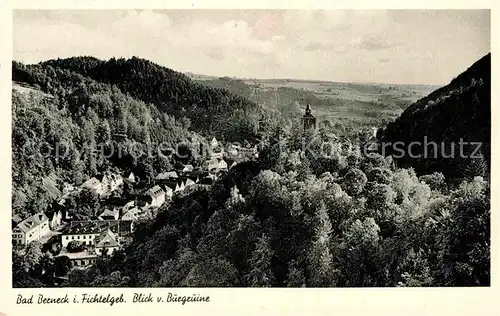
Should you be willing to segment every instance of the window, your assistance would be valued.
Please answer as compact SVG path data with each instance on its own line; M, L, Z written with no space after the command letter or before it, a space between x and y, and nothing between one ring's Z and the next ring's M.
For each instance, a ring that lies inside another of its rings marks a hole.
M77 236L78 241L80 238L80 236Z
M74 240L74 236L72 236L72 240Z
M69 238L69 236L66 236L66 240L70 239Z
M84 234L83 239L86 239L86 236Z

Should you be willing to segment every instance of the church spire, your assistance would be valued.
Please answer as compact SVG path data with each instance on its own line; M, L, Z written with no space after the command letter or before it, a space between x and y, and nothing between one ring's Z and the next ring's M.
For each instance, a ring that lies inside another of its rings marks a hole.
M312 128L315 129L316 127L316 118L312 115L311 110L310 104L308 102L306 109L305 114L303 117L304 130L307 130Z

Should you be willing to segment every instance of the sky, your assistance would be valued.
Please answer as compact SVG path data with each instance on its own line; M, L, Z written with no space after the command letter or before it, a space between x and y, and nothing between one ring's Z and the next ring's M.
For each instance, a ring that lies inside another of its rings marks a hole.
M16 10L14 14L13 37L13 58L24 63L36 63L47 59L86 55L104 59L135 56L147 59L178 71L207 75L246 78L281 78L351 82L445 85L479 59L490 51L490 10L347 10L172 10Z

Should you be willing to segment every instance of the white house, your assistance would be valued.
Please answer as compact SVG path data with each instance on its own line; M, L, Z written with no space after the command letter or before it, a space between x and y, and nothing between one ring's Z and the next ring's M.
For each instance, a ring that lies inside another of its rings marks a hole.
M160 207L165 201L165 193L161 188L160 186L156 185L155 186L147 191L146 194L147 195L151 197L151 206L156 207Z
M212 149L218 146L219 144L219 143L215 137L213 137L210 143L210 144L212 148Z
M223 157L223 152L215 152L217 153L212 153L211 157L214 158L218 159L222 159Z
M12 231L13 244L17 246L27 246L30 242L35 241L45 236L50 232L49 221L48 217L44 213L40 212L24 220L17 225Z
M222 159L218 162L218 169L221 170L227 170L228 168L228 166L226 162Z
M80 223L71 227L61 235L61 243L63 248L66 248L70 242L75 241L88 246L92 246L95 245L95 238L99 233L99 229L97 225L93 225L89 222L87 223Z
M125 210L121 218L121 220L128 220L133 221L138 220L142 212L141 211L138 207L135 206L135 207Z
M172 198L173 194L173 189L168 186L165 186L165 194L166 198Z
M59 211L55 212L54 213L51 220L50 221L49 226L51 230L55 230L59 228L61 226L62 222L62 213Z
M191 186L196 184L194 181L188 178L185 182L185 187Z
M86 188L91 190L92 191L96 194L99 195L103 194L103 186L101 182L97 178L93 177L82 184L82 188Z
M105 230L99 234L98 238L96 238L95 253L99 256L110 256L112 255L114 251L118 250L120 247L115 234L108 228L109 229Z
M177 179L178 177L178 175L176 171L168 171L170 172L166 172L158 174L155 179L158 180L162 180Z
M131 172L127 178L128 181L132 183L135 183L135 176L133 172Z
M182 170L184 172L191 172L195 169L194 168L191 164L187 164L187 166L186 164Z
M116 208L110 209L106 209L99 215L98 219L103 220L118 220L119 216L119 209L115 207Z

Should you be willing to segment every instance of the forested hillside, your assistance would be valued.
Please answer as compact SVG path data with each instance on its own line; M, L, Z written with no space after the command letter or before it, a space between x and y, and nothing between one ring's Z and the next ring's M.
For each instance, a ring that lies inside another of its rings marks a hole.
M44 68L48 66L69 70L91 78L99 82L115 85L120 89L135 98L144 102L155 104L159 110L173 116L190 118L194 131L207 133L231 141L239 141L255 135L256 124L263 109L254 103L225 89L210 87L196 83L183 74L156 64L150 61L134 57L130 59L112 59L105 61L90 57L76 57L74 58L51 60L41 63Z
M443 172L447 177L460 179L477 175L488 176L490 167L491 99L491 55L489 54L482 58L461 74L452 80L450 84L437 90L415 103L405 110L395 122L389 124L379 136L381 143L392 144L399 142L404 143L405 153L401 157L396 159L399 166L412 167L419 173ZM419 159L409 154L408 147L413 141L420 145L413 146L413 155L423 155ZM464 145L464 155L460 155L459 144L460 140L471 145ZM386 155L395 155L394 146L388 146ZM473 154L476 147L473 143L481 143L481 149ZM434 142L438 145L437 151L433 145L425 146L425 141L429 143ZM427 158L423 157L427 146ZM474 155L480 158L465 158ZM443 153L441 146L445 149Z
M489 223L490 219L489 184L479 177L455 187L448 187L441 173L417 177L413 170L397 169L391 160L377 155L366 157L341 152L338 158L329 160L322 174L316 176L315 162L290 141L278 151L272 147L265 151L261 162L248 162L236 166L210 188L200 188L186 195L174 197L172 202L154 221L138 227L132 244L108 260L103 260L86 270L72 270L65 286L183 287L240 286L267 287L305 287L418 286L483 286L489 284Z
M447 168L439 164L429 173L427 167L403 168L405 161L361 152L372 133L361 128L344 130L345 135L339 135L337 126L326 125L319 129L304 129L301 122L293 121L291 127L274 129L265 137L256 160L239 163L224 173L210 186L196 186L173 196L171 201L160 208L156 219L136 223L132 244L114 252L111 258L99 257L96 263L85 269L72 269L62 286L79 287L117 286L130 287L222 286L289 287L456 286L486 286L490 284L490 186L487 176L474 170L458 184L450 183ZM13 197L16 210L32 212L47 209L48 199L40 180L50 174L77 183L98 171L114 167L135 171L142 179L170 169L176 158L156 159L129 153L97 159L92 154L106 144L104 150L133 143L155 146L159 143L182 144L190 159L196 160L196 142L204 140L196 131L231 137L252 137L258 106L225 90L195 86L184 76L140 59L100 61L92 58L73 58L32 65L13 64L13 78L44 92L19 89L13 92ZM425 99L413 106L382 134L381 140L412 139L428 133L442 139L454 139L471 131L472 139L485 139L489 124L486 118L488 77L484 76L484 59L470 70L455 80L458 92L431 105ZM29 252L28 257L37 257L28 264L18 256L13 258L14 286L54 286L53 278L40 279L40 271L51 271L53 263ZM63 144L70 154L61 159L56 155L31 155L41 143L52 150ZM436 102L446 89L428 97Z
M154 177L160 170L168 169L177 162L175 154L165 160L166 152L162 158L155 151L160 143L165 151L169 148L185 148L189 153L188 159L197 159L198 143L203 141L202 137L190 130L190 119L174 117L158 109L155 105L136 100L114 86L97 82L89 78L63 69L37 65L31 66L13 63L13 78L24 85L28 84L39 89L21 88L16 82L12 98L13 190L13 212L31 213L45 211L51 202L51 198L42 186L42 179L51 174L55 175L60 182L65 181L78 185L98 172L116 167L126 171L132 171L143 179ZM147 155L149 149L154 155Z

